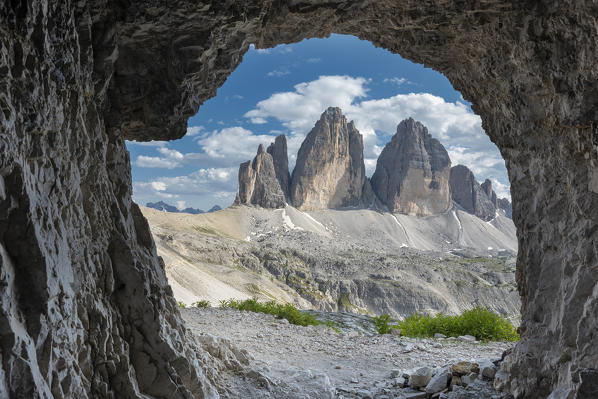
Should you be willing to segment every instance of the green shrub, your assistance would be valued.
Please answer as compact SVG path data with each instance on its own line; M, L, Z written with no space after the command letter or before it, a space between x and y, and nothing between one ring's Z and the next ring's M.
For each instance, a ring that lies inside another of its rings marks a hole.
M207 300L200 300L198 301L193 303L192 305L193 307L202 308L206 308L210 307L210 302Z
M177 304L179 308L186 308L186 304L184 302L180 301L178 301Z
M392 326L388 324L389 320L391 319L389 314L382 314L384 315L377 316L373 318L373 320L375 327L376 331L380 334L386 334L390 333L391 329L396 327L397 326Z
M416 314L408 317L404 320L399 322L398 325L403 335L411 337L433 337L435 333L440 333L448 336L457 337L463 335L471 335L482 341L517 341L519 337L515 328L511 323L497 314L480 307L476 307L457 316L451 316L440 314L433 317L426 315Z
M270 314L279 319L286 319L292 324L303 326L314 325L318 325L322 323L312 315L303 313L297 308L290 304L279 304L274 301L270 301L263 303L258 302L257 298L253 298L242 301L239 301L232 299L221 301L221 307L254 312Z

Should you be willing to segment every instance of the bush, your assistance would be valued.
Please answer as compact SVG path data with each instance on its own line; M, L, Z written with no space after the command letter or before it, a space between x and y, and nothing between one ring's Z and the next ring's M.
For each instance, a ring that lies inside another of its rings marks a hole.
M384 315L377 316L373 318L373 320L375 327L376 331L380 334L389 334L392 328L396 328L396 326L392 326L388 324L388 323L390 319L390 315L386 314L382 314Z
M471 335L482 341L517 341L519 337L515 328L511 323L497 314L480 307L476 307L457 316L451 316L440 314L433 317L427 315L415 314L398 323L403 335L411 337L433 337L435 333L440 333L448 336L457 337L463 335Z
M193 307L202 308L206 308L210 307L210 302L207 300L199 300L201 301L194 302L192 305Z
M179 308L186 308L186 304L184 302L180 301L178 301L177 304Z
M322 323L312 315L300 312L298 308L290 304L280 304L272 301L261 303L255 298L242 301L237 301L232 299L221 301L221 307L270 314L279 319L286 319L292 324L303 326L312 325L318 325Z

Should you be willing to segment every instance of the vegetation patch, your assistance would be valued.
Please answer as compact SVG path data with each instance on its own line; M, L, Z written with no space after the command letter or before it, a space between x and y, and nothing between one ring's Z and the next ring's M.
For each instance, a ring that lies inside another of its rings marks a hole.
M242 301L238 301L232 299L221 301L221 307L274 315L277 319L286 319L292 324L303 326L324 324L334 329L334 323L330 322L323 323L317 319L313 315L301 312L298 308L290 304L281 304L274 301L270 301L263 303L258 302L257 298L253 298Z
M482 341L517 341L519 336L515 328L510 322L499 315L489 310L480 307L476 307L457 316L451 316L440 314L433 316L417 314L408 317L402 321L398 321L395 325L389 325L390 315L383 315L373 319L377 330L381 333L389 333L391 328L397 328L401 330L401 334L410 337L433 337L435 333L443 334L449 337L456 337L464 335L471 335Z
M206 308L210 307L210 302L207 300L200 300L198 301L193 303L192 306L198 308Z

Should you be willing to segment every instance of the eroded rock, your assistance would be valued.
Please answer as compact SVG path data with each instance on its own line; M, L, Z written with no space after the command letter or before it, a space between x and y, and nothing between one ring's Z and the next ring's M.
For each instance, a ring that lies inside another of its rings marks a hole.
M445 212L451 208L451 202L449 180L451 162L447 152L440 142L432 137L425 126L409 117L398 124L396 133L384 148L378 159L376 169L371 180L372 188L380 200L388 207L389 211L423 216L427 216Z
M240 165L238 174L239 190L234 202L235 205L256 205L267 208L280 208L285 206L286 199L276 174L274 161L272 156L264 150L264 146L260 144L257 153L252 162L248 161Z
M352 122L348 123L340 108L331 107L326 110L303 142L298 153L296 165L293 171L291 186L291 194L294 206L302 210L310 210L338 208L363 205L364 186L369 183L365 175L365 167L363 157L363 138Z
M451 194L454 201L458 204L466 211L488 221L495 217L496 211L496 207L491 198L488 197L487 192L495 195L492 189L489 179L484 189L477 181L472 171L464 165L455 165L450 172L450 180Z

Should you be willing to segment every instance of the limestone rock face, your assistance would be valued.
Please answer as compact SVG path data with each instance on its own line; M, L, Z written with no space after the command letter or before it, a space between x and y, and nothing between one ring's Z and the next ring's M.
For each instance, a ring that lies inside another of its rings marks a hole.
M498 207L497 204L497 196L492 187L492 182L488 179L486 179L481 185L482 190L483 190L487 197L496 209Z
M497 201L497 207L505 212L505 215L510 218L512 218L512 205L510 201L506 198L499 198Z
M367 182L363 157L363 138L352 122L348 123L340 108L330 108L326 110L303 142L298 153L296 165L292 175L291 188L291 195L294 207L304 210L311 210L337 208L361 205L365 186Z
M451 162L447 152L440 142L432 137L425 126L410 118L400 122L397 128L397 132L383 150L378 159L376 169L371 180L373 190L381 201L387 206L390 211L425 216L443 213L450 209L451 203L449 181Z
M267 208L280 208L285 206L285 196L280 186L275 170L274 160L270 154L265 151L261 143L258 148L257 154L253 161L248 161L240 165L238 177L239 185L239 190L234 203L237 204L256 205Z
M511 373L505 385L517 398L547 397L553 392L590 393L596 373L598 313L596 289L598 254L598 117L598 33L595 28L598 3L589 0L464 2L460 1L400 2L386 0L317 2L217 2L177 1L176 7L149 0L113 2L0 1L0 213L0 255L1 397L46 397L216 397L216 390L209 391L211 359L188 339L143 218L132 204L130 162L124 140L168 140L183 137L189 117L210 98L239 64L252 42L260 49L340 32L353 35L442 72L482 118L485 131L502 152L511 180L513 215L519 240L517 279L522 301L521 340L503 363L503 371ZM563 350L571 360L562 363Z
M282 135L277 136L274 142L267 148L267 152L272 156L273 160L276 177L285 196L285 200L290 204L290 183L291 179L288 167L288 155L286 137L283 133Z
M487 183L484 189L477 181L472 171L464 165L455 165L450 172L450 180L451 194L454 201L462 207L466 211L479 217L484 220L491 220L496 215L496 208L494 204L487 194L488 190L496 197L492 189L490 180L486 180Z

